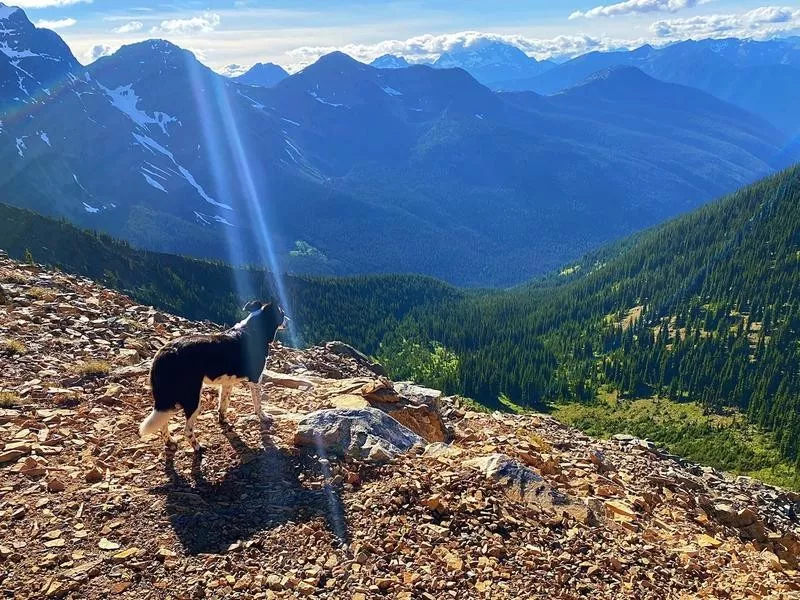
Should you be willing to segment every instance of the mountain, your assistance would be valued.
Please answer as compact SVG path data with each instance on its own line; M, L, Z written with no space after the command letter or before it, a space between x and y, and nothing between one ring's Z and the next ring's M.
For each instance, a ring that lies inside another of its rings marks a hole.
M272 87L290 75L281 66L271 63L256 63L247 71L241 75L234 77L233 80L240 84L265 87Z
M800 134L800 113L795 109L800 102L800 48L791 38L786 40L755 41L738 39L687 41L674 44L658 49L646 45L632 51L592 52L569 61L539 76L507 82L496 87L509 90L530 90L545 94L553 94L578 84L597 71L616 66L633 66L662 81L695 87L760 116L792 137Z
M798 494L688 462L638 438L595 439L542 415L491 413L462 399L443 396L439 391L378 377L371 362L339 342L302 350L277 346L270 353L262 408L270 416L260 426L245 386L235 386L224 422L219 424L210 391L205 392L196 431L206 450L201 456L188 451L181 432L176 432L178 448L166 448L160 439L139 439L135 426L153 407L147 374L153 357L166 340L186 335L221 331L217 324L189 320L142 305L86 279L0 257L0 273L9 298L0 315L3 386L0 414L5 511L16 516L3 527L4 592L15 599L92 597L98 585L121 597L145 597L155 588L168 587L176 597L191 597L199 586L233 596L364 598L368 594L406 599L417 595L473 598L500 593L505 597L571 597L577 584L586 598L628 597L635 588L668 600L724 589L732 597L752 596L753 582L793 596L800 532L795 518ZM39 511L47 517L32 536L30 516ZM618 575L625 564L646 566ZM172 428L183 429L182 416L173 419ZM566 576L546 578L551 570Z
M461 44L442 54L432 65L436 68L462 68L484 85L491 85L498 82L534 77L547 71L556 65L548 61L539 62L526 54L514 45L498 41L484 40L479 40L469 44Z
M404 57L389 54L385 54L371 61L370 66L381 69L389 69L404 68L410 66L410 65Z
M23 23L26 38L13 38L19 68L32 73L38 62L62 69L49 87L18 87L19 70L12 65L4 84L17 90L4 109L0 149L0 200L110 233L143 248L299 272L326 274L416 272L471 286L515 284L558 267L601 244L660 221L738 187L794 160L787 138L753 115L684 87L646 80L631 83L615 78L589 95L586 90L547 99L532 93L495 94L462 70L416 66L400 69L375 69L336 52L269 88L241 85L209 70L190 53L160 39L129 45L83 69L62 44L60 62L45 60L53 35ZM630 85L641 85L651 100L640 107L629 102Z

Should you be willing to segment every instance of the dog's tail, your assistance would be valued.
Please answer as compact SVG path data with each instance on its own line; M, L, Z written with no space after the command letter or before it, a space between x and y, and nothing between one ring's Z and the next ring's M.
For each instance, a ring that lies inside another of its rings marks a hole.
M166 424L174 413L166 411L160 411L153 409L147 418L143 421L139 427L139 433L140 437L160 432L166 425Z

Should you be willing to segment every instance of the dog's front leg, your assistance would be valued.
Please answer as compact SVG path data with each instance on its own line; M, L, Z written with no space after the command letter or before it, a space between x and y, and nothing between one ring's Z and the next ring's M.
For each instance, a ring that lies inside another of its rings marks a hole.
M220 386L218 402L218 419L220 423L226 422L226 417L229 404L232 387L229 385Z

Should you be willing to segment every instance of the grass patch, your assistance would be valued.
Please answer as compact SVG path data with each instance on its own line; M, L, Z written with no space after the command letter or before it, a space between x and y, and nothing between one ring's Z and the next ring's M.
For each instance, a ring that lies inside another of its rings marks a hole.
M27 350L26 346L18 340L7 338L0 339L0 353L13 356L25 354Z
M529 414L535 412L529 408L516 403L505 394L501 394L498 399L498 402L504 411L515 414Z
M557 405L553 408L553 415L558 419L595 437L606 437L618 433L626 433L651 440L673 453L693 461L737 474L747 475L775 485L800 490L800 472L788 461L782 458L773 436L747 423L746 418L739 413L705 414L700 406L692 402L681 403L654 398L625 401L608 394L601 394L595 402L590 404L573 403Z
M45 288L39 287L32 287L25 291L26 297L44 301L49 302L53 301L56 297L55 293L51 290Z
M16 271L4 271L0 277L0 282L21 285L27 283L28 279L23 274Z
M20 397L16 393L10 392L0 391L0 408L14 408L20 405L21 401Z
M493 412L492 409L468 397L458 396L458 400L463 407L467 410L474 412L489 414Z
M108 375L111 370L111 365L105 361L96 361L87 361L77 364L74 369L77 374L83 377L98 377Z

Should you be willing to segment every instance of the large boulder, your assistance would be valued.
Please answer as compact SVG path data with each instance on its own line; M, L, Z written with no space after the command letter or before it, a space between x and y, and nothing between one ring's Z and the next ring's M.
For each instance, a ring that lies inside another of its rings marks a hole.
M594 521L594 517L586 505L553 488L539 475L519 462L504 454L493 454L465 461L465 465L482 473L487 479L491 479L501 485L506 496L515 501L537 506L545 512L557 517L567 514L579 521L587 524Z
M328 380L317 385L316 390L317 394L329 400L333 406L339 407L354 408L369 406L385 412L429 442L445 442L449 436L441 414L440 402L442 395L440 391L422 387L409 383L393 383L387 379L381 378L350 378L338 380Z
M382 411L372 408L360 408L356 409L328 409L316 411L307 415L299 421L294 440L295 445L314 450L321 455L345 456L381 462L388 460L417 446L421 448L426 444L422 438Z

